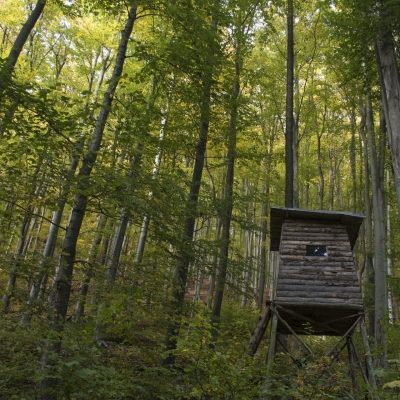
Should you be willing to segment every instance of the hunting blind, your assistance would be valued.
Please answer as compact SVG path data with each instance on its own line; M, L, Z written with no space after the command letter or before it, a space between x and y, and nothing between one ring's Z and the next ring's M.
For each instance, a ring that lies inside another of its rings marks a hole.
M267 306L248 344L247 353L253 355L256 351L270 320L272 320L268 353L268 362L273 359L277 341L281 346L297 365L299 361L291 354L284 341L280 339L280 334L291 334L311 357L315 358L315 354L300 336L307 334L339 337L336 343L325 356L336 358L339 353L347 346L353 390L357 394L356 374L354 368L356 359L365 383L370 386L368 375L363 369L362 363L352 338L355 329L361 322L361 330L366 329L362 324L364 313L361 291L355 264L352 253L364 215L354 213L271 207L270 214L270 253L276 255L272 268L272 285ZM323 372L333 375L327 366ZM353 398L350 393L343 389L346 396ZM368 340L364 340L364 346L368 347ZM370 369L370 375L372 370L372 362Z
M363 308L361 293L352 253L363 218L360 214L324 211L316 211L271 207L270 239L270 251L279 251L279 265L271 299L276 306L283 307L285 311L281 310L281 315L291 328L298 334L311 333L317 335L344 335L357 319ZM286 325L279 321L277 328L277 333L290 333Z

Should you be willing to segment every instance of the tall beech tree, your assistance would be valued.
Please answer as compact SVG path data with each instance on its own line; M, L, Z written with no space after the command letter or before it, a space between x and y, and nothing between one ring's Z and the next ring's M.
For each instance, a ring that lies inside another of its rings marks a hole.
M43 12L46 5L47 0L38 0L34 8L28 17L21 29L11 49L6 62L3 68L3 73L10 74L17 63L19 57L23 48L36 24Z
M62 246L62 250L54 282L54 292L50 301L50 307L54 310L51 322L53 329L60 332L62 331L68 307L69 298L71 290L71 283L75 259L76 247L88 200L88 196L87 192L90 180L91 173L96 161L98 152L101 146L103 134L117 87L123 71L124 64L127 54L128 43L137 17L137 6L135 1L131 3L124 29L121 32L121 36L113 71L108 87L104 95L102 105L92 135L92 139L82 163L78 176L79 184L79 190L74 200L74 204L72 209L69 223ZM61 349L61 342L59 337L53 344L50 350L48 347L43 354L43 362L45 366L50 365L49 350L59 354ZM42 387L48 394L45 396L49 399L54 398L54 379L44 379Z
M295 205L294 194L294 167L293 163L294 141L294 116L293 112L294 102L294 33L293 29L294 21L294 7L293 0L287 0L287 61L286 70L287 74L286 85L286 120L285 131L285 157L286 173L285 206L290 208Z
M215 293L212 314L212 318L217 324L220 317L228 267L230 242L231 222L234 198L234 176L236 156L237 133L238 113L238 103L240 92L240 80L243 60L242 55L244 45L245 27L234 26L234 62L235 72L233 82L232 92L230 100L230 112L229 125L227 133L227 149L226 162L227 166L225 180L225 185L223 195L221 202L221 226L222 230L221 237L221 243Z
M177 343L177 337L180 327L180 318L182 313L190 263L193 259L192 246L197 210L197 206L202 178L208 135L211 111L210 107L212 84L213 86L215 59L217 55L219 44L216 35L217 31L219 8L219 3L218 1L213 4L213 11L207 48L208 54L204 56L204 69L201 81L201 85L202 93L200 101L200 123L198 139L195 152L195 158L189 192L185 206L185 214L181 244L177 256L177 262L175 266L173 277L173 298L171 301L172 316L167 328L165 347L167 353L166 357L162 360L162 365L167 366L172 366L175 362L175 356L172 352L176 349Z
M400 216L400 77L398 67L398 61L395 51L389 17L390 9L383 9L381 12L383 29L378 34L375 45L382 99L386 123L392 162L398 209Z

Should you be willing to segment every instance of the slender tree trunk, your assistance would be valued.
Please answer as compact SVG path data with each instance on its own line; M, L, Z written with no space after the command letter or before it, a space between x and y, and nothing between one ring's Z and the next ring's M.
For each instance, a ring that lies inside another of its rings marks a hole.
M366 120L367 136L370 159L371 176L372 186L373 220L374 224L374 260L375 282L375 305L374 309L375 313L375 343L378 354L377 358L378 366L387 368L387 342L384 323L385 325L388 304L386 274L387 276L385 237L384 204L384 198L382 184L380 178L377 151L376 147L373 120L372 103L369 95L367 95L366 114L367 118Z
M293 164L294 160L293 156L294 142L294 127L293 104L293 98L294 94L293 90L294 86L294 45L293 22L293 0L288 0L287 5L287 71L286 94L286 118L285 141L285 149L286 159L285 163L286 167L285 206L290 208L294 207L294 171Z
M18 241L17 243L17 247L15 251L15 263L10 273L6 289L2 299L3 305L3 312L8 312L11 298L13 294L17 278L17 274L20 266L21 258L25 245L26 239L28 232L30 222L32 217L33 209L32 202L38 193L37 182L37 176L39 172L42 167L42 159L40 159L36 167L35 171L33 175L33 180L29 197L27 200L27 206L25 210L24 217L20 228Z
M391 206L389 202L387 202L386 217L386 224L387 244L388 242L387 249L387 268L389 277L393 277L394 273L393 269L393 265L391 257L392 256L391 243ZM396 298L391 291L389 294L389 312L390 322L395 323L399 321L399 317L398 304ZM389 171L386 171L387 175L386 179L387 185L387 192L389 192L390 179L390 175Z
M51 306L54 310L54 314L51 320L51 325L54 330L60 332L63 330L63 325L67 312L70 293L77 242L85 213L88 197L85 190L89 183L89 179L99 151L106 122L108 118L116 89L123 70L129 40L136 18L136 3L132 2L125 27L121 34L115 66L108 88L104 95L102 106L92 134L92 140L79 172L79 191L75 199L69 223L64 240L57 273L54 286L55 290L54 295L51 301ZM54 399L54 386L56 382L52 379L45 379L42 386L46 399ZM61 347L61 339L59 338L53 343L51 351L59 355ZM44 367L51 365L49 357L49 348L47 347L43 355L43 363Z
M20 54L31 32L42 14L46 4L46 0L38 0L35 7L22 27L18 35L8 56L6 65L4 67L8 69L8 73L11 73L17 62Z
M107 295L111 290L116 278L122 249L126 231L128 225L130 214L127 210L123 210L121 218L113 238L111 249L105 276L105 291L104 296L107 297ZM101 315L100 315L100 319L97 324L96 329L96 341L101 345L105 347L107 346L105 340L107 324L101 321ZM99 306L99 315L103 309L109 306L108 302L104 301Z
M355 111L356 110L352 109L350 119L351 117L351 133L350 158L350 162L352 182L352 211L355 212L357 211L357 181L356 158L356 140L355 142L356 122Z
M32 31L43 12L47 0L38 0L35 7L22 27L11 49L3 68L0 72L0 76L2 81L6 81L10 79L13 71L16 65L21 52ZM0 121L0 138L3 137L6 121L12 119L13 116L16 109L17 105L14 98L8 111L7 111L3 121Z
M215 251L212 257L211 268L211 272L209 278L209 287L207 295L207 308L212 309L213 302L214 296L215 283L215 279L217 272L218 256L216 252ZM214 241L219 243L220 237L221 225L221 221L220 217L217 217L216 222L215 234L215 238Z
M213 74L213 58L215 55L214 50L210 48L210 65L205 66L201 104L200 127L190 188L189 194L186 203L186 215L184 221L182 238L173 277L174 283L171 305L172 315L167 330L165 344L165 349L168 353L166 357L162 360L162 365L167 366L172 366L175 362L175 357L173 353L177 345L177 338L180 328L180 319L183 308L185 291L188 275L189 266L192 260L192 245L197 209L198 200L204 165L210 118L210 105ZM217 27L218 20L213 14L211 25L211 31L215 32Z
M165 134L167 127L168 120L169 104L171 100L173 92L173 87L172 87L169 94L165 111L161 123L159 138L159 145L157 154L155 158L153 171L152 176L152 180L155 180L157 177L159 168L161 163L162 155L162 144ZM143 219L138 242L136 252L135 259L135 263L141 263L143 257L147 236L149 226L150 222L150 215L146 214ZM152 192L150 192L148 197L152 197Z
M398 213L400 216L400 80L392 34L388 31L377 40L375 45L382 98L391 155L394 177L394 181L397 199Z
M96 233L91 245L89 252L88 260L87 265L87 269L85 272L84 280L81 283L80 287L79 298L76 305L75 312L75 318L78 319L84 315L84 312L89 285L93 274L93 266L95 263L99 245L100 245L103 234L102 233L107 221L107 217L105 215L101 215L98 220L98 224L96 229Z
M226 161L227 163L227 170L225 180L225 186L224 195L221 208L221 225L222 229L220 255L217 279L216 280L216 289L212 314L212 319L217 322L220 316L226 278L228 263L231 219L233 207L233 195L234 171L236 154L237 126L238 106L237 102L240 91L241 55L241 51L239 41L236 46L235 79L233 87L232 100L232 105L230 115L230 124L228 134L228 149Z
M323 166L321 151L321 136L323 135L318 135L317 138L317 146L318 166L318 170L320 179L319 186L319 209L323 210L324 206L324 191L325 185L324 178L324 174L322 164Z
M82 133L75 143L74 150L70 163L69 170L67 171L68 181L63 183L61 189L61 195L57 203L57 209L53 214L45 247L43 251L42 260L39 265L37 277L31 288L28 302L28 306L32 307L39 297L44 298L41 294L45 292L49 274L49 262L53 257L59 231L61 224L65 206L69 195L71 186L69 180L72 181L77 170L81 154L84 144L83 140L84 136ZM108 67L107 62L110 56L108 52L106 58L103 57L103 61L97 84L94 93L92 103L96 102L99 90L105 74ZM32 310L22 316L21 324L29 324L32 316ZM88 87L88 92L92 91L94 71L90 75ZM84 107L85 113L89 107L89 95ZM83 124L88 121L91 116L88 117Z
M330 147L328 150L329 164L329 183L328 204L328 208L329 210L333 210L334 204L334 191L335 175L333 155L333 151Z
M261 213L261 237L260 258L259 265L260 263L259 279L257 301L257 308L261 310L263 306L264 302L264 292L266 280L267 255L267 226L268 210L269 208L267 203L263 203ZM269 189L269 184L265 190L268 191ZM265 193L268 195L268 192Z
M113 239L110 255L108 261L105 279L105 295L111 292L114 283L116 279L118 268L124 242L126 238L126 233L131 215L132 207L129 205L122 211L120 221ZM131 168L129 174L131 190L130 196L132 196L135 188L135 183L137 176L137 171L141 162L143 147L141 143L136 144L137 155L131 161ZM145 131L149 134L149 123L151 116L151 112L154 106L156 91L156 82L153 78L146 107L145 124ZM106 342L105 340L107 324L104 322L99 321L96 328L96 339L101 345L106 346ZM103 309L109 307L108 302L106 301L99 304L99 315ZM139 246L142 238L144 241L142 233L139 242ZM147 234L147 226L146 228L146 236ZM144 253L142 251L140 257Z
M364 197L366 220L365 224L366 230L366 265L365 270L367 281L366 290L364 290L364 302L368 310L368 328L370 336L374 338L375 330L374 301L373 302L374 294L373 295L375 282L373 262L373 240L372 217L372 212L370 196L370 168L368 160L368 144L366 132L366 109L361 106L361 122L359 132L363 142L362 150L363 148L364 170L365 174L364 181Z

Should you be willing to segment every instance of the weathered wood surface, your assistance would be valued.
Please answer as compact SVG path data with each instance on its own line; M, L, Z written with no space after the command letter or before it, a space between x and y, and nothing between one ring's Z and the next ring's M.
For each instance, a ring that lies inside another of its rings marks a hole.
M286 260L298 260L307 261L309 260L311 264L315 261L319 261L320 263L329 264L329 257L321 257L309 256L289 255L283 254L285 255L281 255L281 260L284 264ZM332 262L350 262L350 258L348 257L332 257Z
M262 339L266 330L271 317L271 311L270 306L267 306L262 316L259 320L256 328L253 333L252 337L249 342L246 349L245 353L251 356L255 354Z
M306 285L310 286L310 282L312 282L314 286L323 286L321 285L330 286L338 286L337 279L333 276L328 276L327 279L316 279L315 275L311 276L303 276L303 275L297 279L278 279L278 285L291 285L294 281L298 285ZM339 284L342 286L354 286L359 288L357 279L352 276L349 276Z
M355 314L363 309L363 303L352 252L352 247L355 241L355 237L349 238L352 226L342 224L340 220L330 221L325 221L321 219L311 220L304 219L282 220L281 225L280 257L277 281L275 303L278 307L280 305L291 311L285 315L285 319L295 332L306 333L304 325L305 319L298 316L303 315L312 326L312 330L319 334L336 335L347 330L355 321ZM306 245L326 246L326 256L306 256ZM278 330L287 333L287 327L281 322ZM338 320L330 327L328 321ZM359 224L359 219L355 218L355 225Z
M352 253L349 251L343 250L345 251L333 251L327 248L327 256L306 256L305 248L301 249L296 249L284 247L281 251L281 256L284 260L286 257L290 257L296 259L296 258L301 259L305 257L310 258L310 257L315 258L324 259L328 264L330 261L334 261L339 258L343 260L346 257L348 261L353 259Z
M327 242L329 243L322 244L323 246L327 245L328 257L333 252L345 252L350 253L350 258L354 254L350 251L350 247L346 245L347 246L334 246L330 244L332 242ZM303 251L303 255L305 255L306 245L304 244L292 244L288 245L285 241L281 247L281 249L280 253L290 250L296 251L297 250L301 250ZM309 242L316 245L320 244L313 242Z
M301 285L297 284L297 281L294 285L292 281L291 284L281 284L281 282L278 282L277 292L281 292L288 291L299 292L303 292L305 291L314 293L323 292L333 293L337 292L346 293L356 293L360 294L360 288L357 286L333 285L327 286L314 284L315 282Z
M286 266L284 265L279 269L278 278L288 274L289 273L296 273L297 270L298 273L311 274L324 273L328 274L332 273L341 274L350 274L355 275L355 270L353 271L354 263L352 266L348 265L344 266L340 265L333 266L329 265L307 266L309 265L301 266L296 266L292 265Z
M334 233L340 226L348 236L348 240L352 249L357 238L359 229L364 217L363 215L354 213L340 212L320 210L307 210L288 208L271 207L270 214L271 225L270 226L271 237L270 242L270 247L272 251L278 251L281 242L282 226L285 222L289 232L296 229L299 225L308 224L304 229L312 231L315 229L317 233L321 232L322 224L324 231Z
M327 307L333 309L352 309L363 310L362 299L349 299L327 298L323 298L317 299L313 298L293 297L288 297L282 298L277 296L275 302L281 305L286 306L290 305L298 307L312 307L316 308L321 307Z
M339 241L344 241L348 242L348 236L346 232L318 232L314 229L311 230L304 227L304 231L301 232L301 236L309 238L318 240L322 237L335 237ZM287 231L285 228L285 232L282 235L282 239L288 240L295 239L299 238L299 231L289 228Z
M288 218L283 221L288 225L298 226L301 225L305 225L308 227L315 227L320 228L321 226L331 228L341 228L344 226L336 221L331 221L327 220L323 221L319 220L303 218L304 219L298 218L294 219Z
M320 291L304 291L306 290L299 291L287 290L289 291L278 290L276 295L276 299L283 298L298 297L316 299L357 299L361 299L361 293L355 293L339 291L330 291L326 292Z
M290 238L290 240L288 240L282 241L281 249L288 245L304 245L304 246L308 244L319 244L324 245L327 243L334 243L336 247L337 246L342 246L348 248L350 251L350 247L347 241L343 240L339 241L335 241L334 237L330 236L325 239L321 238L321 237L316 241L307 240L307 238L302 235L299 234L299 236L298 240L294 240L294 238Z
M279 264L283 267L300 266L313 266L318 267L318 266L322 267L326 265L325 260L318 259L308 260L307 260L303 258L301 260L297 259L293 260L285 260L285 261L284 265L283 263ZM352 259L351 261L347 261L335 262L332 261L328 263L331 266L350 266L350 265L354 267L354 262Z

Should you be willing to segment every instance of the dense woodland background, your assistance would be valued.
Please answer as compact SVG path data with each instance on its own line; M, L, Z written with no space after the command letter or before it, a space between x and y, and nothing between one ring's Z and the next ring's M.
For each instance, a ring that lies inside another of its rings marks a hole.
M0 399L248 399L268 395L281 399L344 398L340 388L351 389L347 356L339 353L333 377L319 375L328 361L322 357L300 373L283 354L278 355L269 387L264 384L268 333L254 358L243 354L269 291L271 276L268 224L270 206L285 206L287 167L293 172L293 206L308 209L341 210L366 214L354 255L367 311L367 324L377 383L376 397L394 399L400 391L400 343L398 309L400 294L399 204L400 194L400 122L398 61L400 57L400 3L395 0L293 1L294 41L293 114L287 112L287 25L291 1L239 0L138 0L130 3L104 0L48 1L0 0L0 186L0 286L3 298L0 325ZM333 338L307 337L322 355ZM291 162L285 161L285 137L293 139ZM369 390L358 375L360 399ZM363 358L365 353L358 330L354 336Z

